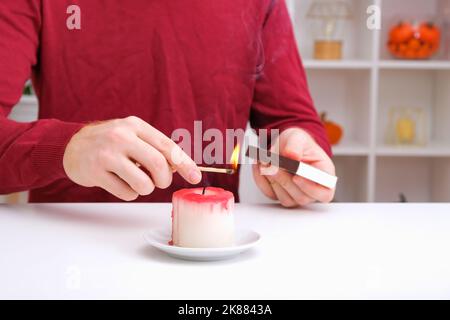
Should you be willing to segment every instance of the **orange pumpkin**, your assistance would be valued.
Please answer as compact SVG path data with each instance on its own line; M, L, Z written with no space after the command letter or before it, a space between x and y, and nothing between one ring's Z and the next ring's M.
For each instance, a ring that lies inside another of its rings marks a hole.
M412 25L406 22L401 22L395 26L391 29L389 37L391 42L397 43L401 43L406 42L412 38L414 37L414 29Z
M405 22L401 22L394 26L389 33L388 48L392 55L398 58L407 59L427 59L437 52L440 46L441 32L438 26L431 22L426 22L415 25Z
M434 24L430 22L426 23L422 23L419 27L418 31L420 35L421 40L432 45L433 46L439 46L440 40L440 29Z
M331 145L337 145L341 140L343 136L343 128L334 122L327 120L327 116L325 112L321 114L321 119L325 129L328 138Z
M416 51L421 48L421 44L420 40L419 40L415 38L414 38L410 40L409 39L408 45L409 49L414 50L412 51Z

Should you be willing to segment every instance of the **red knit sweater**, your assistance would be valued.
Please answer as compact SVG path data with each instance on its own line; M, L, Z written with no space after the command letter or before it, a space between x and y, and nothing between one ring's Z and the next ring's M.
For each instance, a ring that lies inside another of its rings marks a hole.
M99 188L83 188L69 181L61 164L66 144L86 122L126 117L130 115L138 116L169 136L175 128L186 128L192 131L194 120L203 120L203 129L217 128L224 132L226 128L245 128L248 120L254 128L284 128L296 126L308 130L325 151L330 152L330 148L312 102L284 0L110 0L106 1L94 0L55 1L37 0L0 0L0 194L30 190L30 202L93 202L118 200ZM19 101L24 84L31 76L39 101L39 120L32 123L18 123L6 118L12 108ZM170 201L172 192L188 185L177 175L170 190L157 190L147 197L141 197L136 201ZM208 184L225 187L237 194L238 176L211 175L207 176ZM67 7L74 4L80 7L80 30L67 28Z

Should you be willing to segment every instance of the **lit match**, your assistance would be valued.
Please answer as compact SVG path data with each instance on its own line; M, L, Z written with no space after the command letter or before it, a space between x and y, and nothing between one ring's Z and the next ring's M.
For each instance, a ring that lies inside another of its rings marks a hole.
M240 150L240 145L238 144L234 149L230 161L232 168L224 168L204 167L198 166L200 167L198 167L200 171L209 173L213 173L226 174L231 175L236 173L238 166Z

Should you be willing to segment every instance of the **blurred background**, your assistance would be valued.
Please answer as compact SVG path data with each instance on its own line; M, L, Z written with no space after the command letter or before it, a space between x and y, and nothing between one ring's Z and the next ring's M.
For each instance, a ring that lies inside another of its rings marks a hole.
M299 47L308 76L309 83L317 110L325 115L325 122L330 138L335 144L333 148L339 181L336 198L337 202L446 202L450 201L450 56L449 52L450 0L361 0L345 1L295 0L288 2L292 16ZM249 178L243 179L242 198L246 201L259 201L261 195L248 185L252 173L244 172ZM375 9L381 9L381 30L370 30L367 26L367 20Z
M311 92L333 145L334 158L339 179L335 202L450 202L450 0L287 0L297 38L298 45L308 77ZM20 121L31 121L37 118L38 103L28 83L20 103L13 111L11 118ZM240 195L242 203L269 202L254 185L250 166L242 166ZM0 196L0 202L26 202L26 193Z

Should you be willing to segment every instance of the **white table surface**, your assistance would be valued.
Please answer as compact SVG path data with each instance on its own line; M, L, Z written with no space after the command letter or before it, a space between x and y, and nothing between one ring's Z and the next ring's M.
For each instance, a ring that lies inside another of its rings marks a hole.
M257 248L232 260L212 263L182 261L171 258L145 244L141 234L153 227L163 225L170 226L170 204L57 204L47 205L0 206L0 298L105 298L218 299L377 298L450 298L450 204L347 204L317 205L308 210L285 210L276 206L264 205L237 205L236 211L237 225L251 228L261 233L263 240Z

